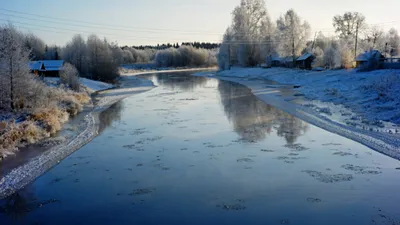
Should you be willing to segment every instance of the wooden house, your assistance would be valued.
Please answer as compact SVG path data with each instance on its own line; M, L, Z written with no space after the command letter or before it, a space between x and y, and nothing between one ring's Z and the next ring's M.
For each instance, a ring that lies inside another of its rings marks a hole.
M64 64L64 60L42 60L40 61L31 61L29 64L30 69L31 73L32 73L38 76L55 77L59 77L59 73L63 70Z
M356 62L356 67L362 69L379 69L383 68L383 64L385 60L385 58L381 53L380 51L376 50L370 50L372 51L368 51L357 56L355 60Z
M298 58L297 58L296 62L296 66L302 69L306 69L311 70L312 68L312 64L315 59L315 56L313 54L309 53L306 53L304 54Z

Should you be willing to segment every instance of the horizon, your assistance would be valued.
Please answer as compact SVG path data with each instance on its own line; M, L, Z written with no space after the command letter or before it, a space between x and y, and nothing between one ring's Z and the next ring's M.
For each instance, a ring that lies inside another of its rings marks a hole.
M105 1L96 1L92 0L81 2L74 0L67 2L55 2L48 0L44 0L32 2L27 0L18 0L11 2L6 2L0 5L0 21L4 24L10 22L21 31L33 33L42 39L49 45L65 45L76 34L80 34L85 38L91 34L95 34L101 38L105 37L112 42L116 42L121 46L126 45L130 46L151 45L188 42L204 42L219 43L226 29L231 22L231 13L241 0L222 0L215 2L211 0L195 1L172 0L168 2L157 0L143 1L133 3L127 0ZM284 3L276 1L265 1L268 12L273 23L283 13L292 8L305 20L311 25L312 33L321 32L326 36L335 36L332 20L333 16L349 11L356 11L365 15L367 24L376 25L386 31L393 27L400 31L400 20L395 16L400 6L400 2L389 0L377 2L371 0L347 2L341 0L334 2L324 2L325 9L319 6L320 2L315 0L309 0L299 3L294 0L289 0ZM36 7L42 9L43 13L39 10L31 10ZM343 5L347 6L342 9Z

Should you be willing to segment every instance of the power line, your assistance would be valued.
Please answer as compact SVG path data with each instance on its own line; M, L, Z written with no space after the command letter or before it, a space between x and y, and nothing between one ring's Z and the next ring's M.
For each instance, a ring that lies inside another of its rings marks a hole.
M20 27L22 27L25 29L29 29L29 28L25 26L21 26L20 25L24 25L37 27L41 28L52 29L54 30L44 30L51 32L55 30L60 31L62 31L62 33L68 33L75 32L89 34L93 34L93 32L71 29L61 28L52 26L40 25L9 20L1 19L0 17L0 20L17 24L19 24ZM264 44L281 43L278 41L271 40L269 41L262 41L249 39L247 40L230 41L229 43L234 44ZM97 34L103 36L116 37L121 40L133 40L137 39L150 40L159 40L154 37L143 37L125 36L123 37L132 38L134 39L119 38L122 36L118 36L114 34L106 33L99 33ZM221 42L221 40L213 40L210 42ZM281 38L280 41L285 40L285 38ZM37 29L39 28L34 28Z
M111 30L129 32L149 33L164 33L167 31L147 31L132 29L121 29L109 27L105 27L89 25L77 24L66 22L59 22L47 20L32 18L2 13L0 11L0 15L27 20L34 21L49 23L56 24L61 24L70 26L91 28ZM198 35L201 33L197 33L181 31L179 34L184 35ZM219 36L223 34L221 33L208 33L208 35L217 35Z
M16 14L20 14L32 16L37 17L46 18L61 21L65 21L69 22L86 24L91 25L103 27L107 27L116 28L114 27L129 29L140 29L144 31L159 31L182 32L182 30L170 29L151 28L135 27L122 26L113 24L105 24L89 22L84 21L67 19L63 18L59 18L42 15L24 12L16 11L3 8L0 8L0 10L13 13ZM192 33L208 33L221 34L221 32L207 31L202 31L198 30L196 31L187 31L185 32Z
M24 25L33 26L44 28L48 28L57 30L75 32L89 34L94 34L93 32L78 30L65 28L61 28L52 26L40 25L28 23L21 22L9 20L4 19L0 19L2 21L10 22L12 23ZM129 37L137 39L144 39L149 40L153 39L153 41L155 37L139 37L127 36ZM108 36L121 37L114 34L106 33L98 33L99 35L104 36Z

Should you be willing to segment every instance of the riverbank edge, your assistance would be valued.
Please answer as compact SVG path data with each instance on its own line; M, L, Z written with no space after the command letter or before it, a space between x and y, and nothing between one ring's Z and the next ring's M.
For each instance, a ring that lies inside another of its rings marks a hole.
M366 146L380 153L395 159L400 160L400 140L394 135L375 133L365 130L356 129L336 122L317 114L310 109L303 106L288 102L281 97L276 96L275 93L265 93L265 88L258 88L259 84L259 81L251 80L243 78L221 76L216 73L211 74L203 73L196 73L192 76L201 76L231 82L242 85L250 89L253 94L259 99L265 103L273 106L302 120L327 131L339 135L357 142Z
M66 143L64 143L52 147L41 155L35 157L28 162L12 170L0 179L0 200L8 197L29 184L48 171L59 163L64 159L94 139L98 135L99 121L99 117L100 113L106 110L114 104L132 95L142 93L150 90L155 87L153 83L152 86L147 85L149 81L135 77L140 82L133 86L110 89L107 91L116 91L128 88L132 89L141 88L144 80L147 88L142 89L135 93L130 95L122 95L118 97L109 98L105 97L102 98L102 104L98 106L94 106L84 117L84 129L73 138ZM162 73L165 71L158 71L150 73ZM148 74L146 73L140 73L135 75Z

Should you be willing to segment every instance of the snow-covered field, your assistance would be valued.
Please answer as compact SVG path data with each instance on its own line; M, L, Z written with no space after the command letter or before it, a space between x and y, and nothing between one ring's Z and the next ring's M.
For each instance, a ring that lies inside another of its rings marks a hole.
M195 73L199 76L209 76L242 84L250 88L256 96L265 102L283 110L319 127L357 141L394 158L400 159L400 95L398 91L400 87L400 70L383 70L361 73L354 71L338 70L320 71L322 72L296 70L281 68L271 68L267 69L257 68L234 68L228 71Z

